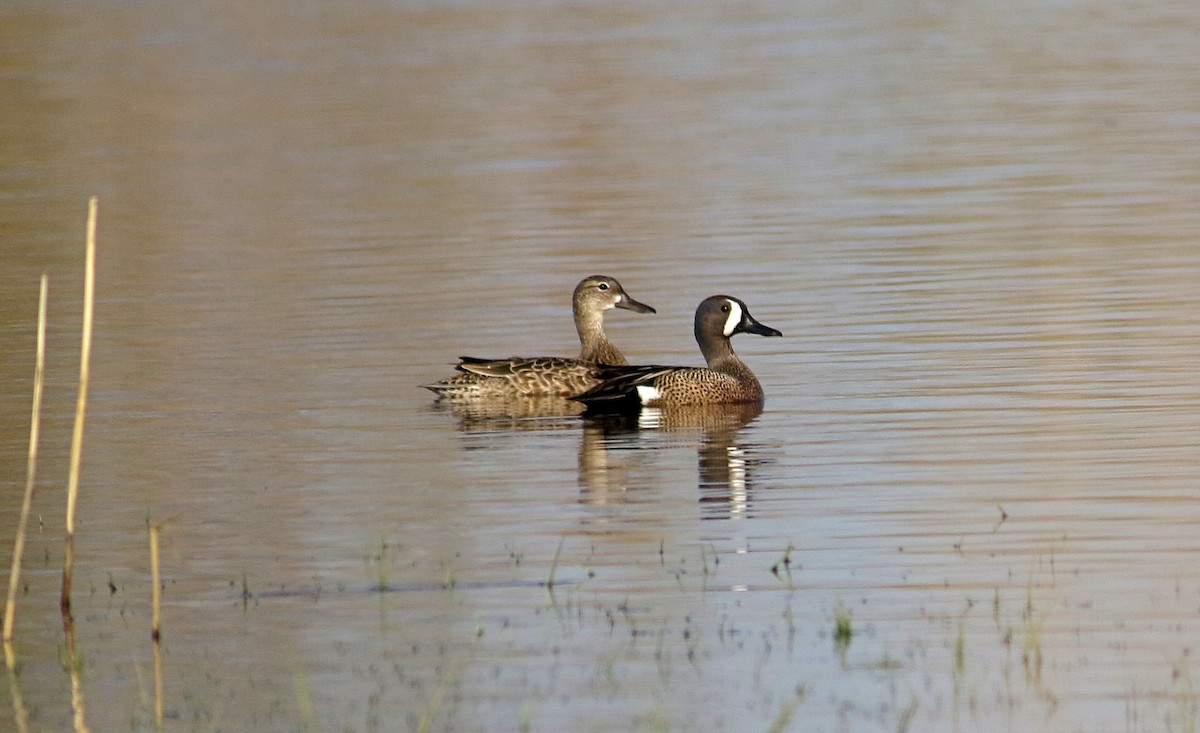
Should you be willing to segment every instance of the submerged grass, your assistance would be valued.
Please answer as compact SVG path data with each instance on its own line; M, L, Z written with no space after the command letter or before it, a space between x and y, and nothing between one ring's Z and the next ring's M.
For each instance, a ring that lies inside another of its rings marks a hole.
M900 718L897 725L897 733L908 733L913 720L919 707L919 699L914 695L911 699L909 704L901 714Z
M1022 659L1027 681L1033 686L1040 686L1042 679L1043 653L1042 649L1041 634L1044 619L1034 620L1032 593L1032 578L1027 582L1026 594L1026 604L1022 614L1023 628L1023 646Z
M806 694L805 688L801 686L796 689L795 696L791 699L782 704L779 714L767 729L767 733L782 733L786 731L797 710L804 701Z
M955 643L954 654L954 669L955 675L962 675L965 667L965 632L963 623L960 621L958 625L957 636Z
M1176 663L1172 665L1172 677L1174 689L1171 693L1176 705L1180 726L1179 730L1183 733L1196 733L1198 723L1200 723L1200 703L1193 680L1190 663L1186 655Z
M391 577L390 573L395 562L392 551L394 546L384 538L380 538L378 545L378 549L374 551L370 550L364 554L364 564L369 575L373 576L374 582L373 589L381 593L387 591Z
M839 651L844 652L850 645L853 635L852 621L850 612L840 601L835 608L834 613L834 633L833 635L835 646Z
M775 563L770 569L771 573L778 578L780 578L781 568L790 585L792 582L791 565L792 567L791 555L794 549L793 545L789 544L785 550L783 555L780 560Z
M548 577L546 582L546 586L552 593L555 583L555 576L565 539L561 537L557 547L550 567Z
M293 681L298 709L302 724L302 731L321 731L314 703L310 690L306 673L302 666L298 664L293 668Z

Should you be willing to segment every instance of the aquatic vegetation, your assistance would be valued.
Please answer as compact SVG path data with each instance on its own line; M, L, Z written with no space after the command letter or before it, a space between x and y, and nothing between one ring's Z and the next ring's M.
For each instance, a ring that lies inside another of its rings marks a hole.
M835 645L839 652L844 654L845 650L849 648L853 635L852 620L849 610L840 601L834 611L834 626L833 637Z

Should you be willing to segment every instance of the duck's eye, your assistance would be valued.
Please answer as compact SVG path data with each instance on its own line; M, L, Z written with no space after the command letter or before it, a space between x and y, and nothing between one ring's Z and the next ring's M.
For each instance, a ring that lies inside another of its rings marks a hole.
M721 312L726 313L730 312L730 306L727 304L725 304L721 306Z
M609 290L609 286L608 283L603 282L599 282L597 286L599 290L604 291L605 291Z

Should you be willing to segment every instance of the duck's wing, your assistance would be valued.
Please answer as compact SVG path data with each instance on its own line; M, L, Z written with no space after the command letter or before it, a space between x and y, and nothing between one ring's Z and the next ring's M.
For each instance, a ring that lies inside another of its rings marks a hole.
M637 404L641 404L638 387L652 386L660 377L688 367L683 367L656 365L637 365L621 367L596 367L596 375L601 382L583 393L570 398L584 403L591 407L612 406L632 401Z

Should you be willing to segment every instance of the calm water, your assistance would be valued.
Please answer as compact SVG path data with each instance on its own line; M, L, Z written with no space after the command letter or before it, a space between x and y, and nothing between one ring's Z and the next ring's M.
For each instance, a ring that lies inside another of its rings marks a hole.
M163 522L165 710L169 730L1195 731L1200 721L1195 645L1200 626L1200 86L1200 6L1183 2L1063 2L1035 3L354 3L284 4L8 3L0 18L0 546L10 546L24 478L38 273L51 273L51 327L42 459L17 622L18 675L0 687L0 730L70 730L73 706L58 602L63 498L77 367L85 199L100 195L96 333L77 543L76 636L85 722L92 731L153 729L147 522ZM571 287L590 273L612 274L658 315L610 314L607 331L634 362L700 363L689 325L696 303L715 292L740 296L783 340L740 336L734 344L766 386L766 409L643 414L641 424L583 420L572 414L455 415L414 385L446 376L456 355L570 354L577 349L568 311Z

